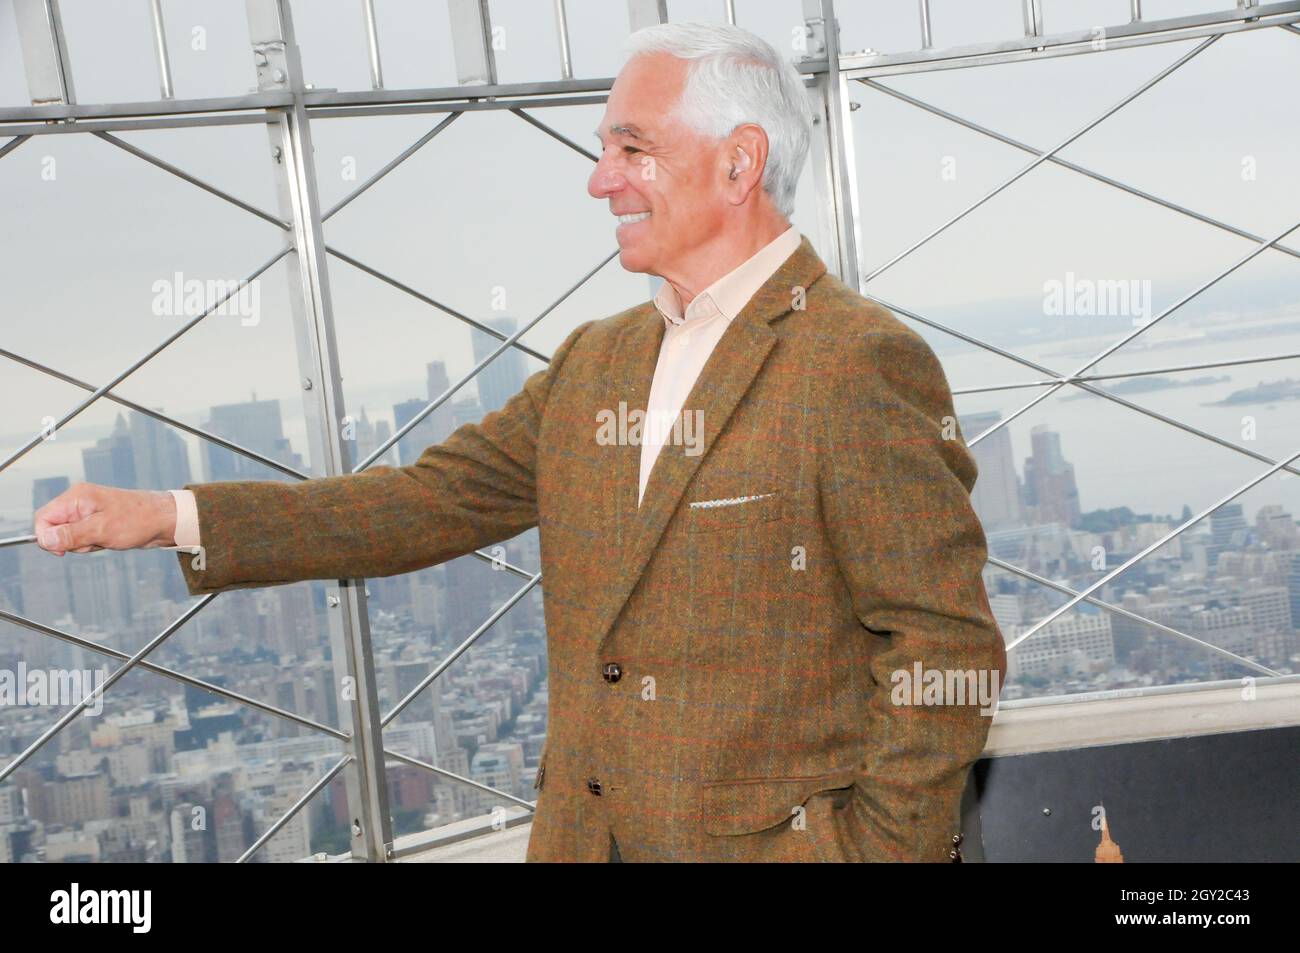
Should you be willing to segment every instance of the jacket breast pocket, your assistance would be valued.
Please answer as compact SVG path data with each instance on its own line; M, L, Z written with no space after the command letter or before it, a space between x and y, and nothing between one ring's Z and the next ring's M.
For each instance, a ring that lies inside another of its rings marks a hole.
M687 527L690 532L697 533L759 524L780 519L784 516L782 495L779 490L733 497L722 497L690 500L687 504Z

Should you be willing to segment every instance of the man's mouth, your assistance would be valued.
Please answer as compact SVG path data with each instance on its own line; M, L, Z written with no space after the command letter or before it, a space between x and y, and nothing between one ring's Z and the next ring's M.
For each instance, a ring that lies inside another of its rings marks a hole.
M651 214L651 211L638 212L640 213L622 214L617 216L619 224L632 224L643 221L649 218Z

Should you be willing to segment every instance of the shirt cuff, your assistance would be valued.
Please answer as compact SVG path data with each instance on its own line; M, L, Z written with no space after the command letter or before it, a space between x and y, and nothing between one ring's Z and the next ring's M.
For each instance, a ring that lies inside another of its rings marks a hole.
M174 499L176 508L176 526L174 535L176 548L191 548L200 546L200 536L196 501L192 490L169 490Z

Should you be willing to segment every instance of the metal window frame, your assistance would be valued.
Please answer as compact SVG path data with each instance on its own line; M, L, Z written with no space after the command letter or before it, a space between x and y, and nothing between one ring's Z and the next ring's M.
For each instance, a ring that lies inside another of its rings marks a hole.
M603 103L613 78L573 79L565 0L553 0L562 74L557 81L498 84L488 0L448 0L458 86L390 91L384 85L373 0L364 0L362 12L372 89L359 91L314 90L305 82L288 0L246 0L259 89L243 96L175 100L159 0L149 3L161 99L145 103L77 104L58 0L14 0L32 106L0 108L0 160L37 135L89 133L283 230L285 247L250 273L251 281L285 258L290 272L291 300L312 461L328 475L362 472L502 353L513 348L545 362L548 358L519 339L617 255L612 252L523 327L509 336L325 243L323 224L469 111L504 110L594 162L596 156L524 110ZM1253 250L1074 371L1065 375L892 303L874 299L897 314L1013 360L1044 375L1044 380L962 389L959 393L1026 387L1043 387L1042 393L967 444L972 445L1060 389L1073 386L1265 463L1269 467L1081 591L990 556L990 565L1066 595L1067 601L1007 645L1010 651L1082 601L1190 643L1273 679L1285 677L1258 663L1094 596L1102 586L1222 505L1280 470L1296 473L1300 450L1278 461L1094 386L1091 382L1159 373L1164 367L1107 375L1084 372L1269 247L1299 258L1300 250L1281 243L1300 223L1268 239L1065 160L1056 154L1227 34L1272 27L1300 35L1300 2L1262 4L1239 0L1235 10L1154 21L1143 20L1139 0L1131 0L1131 23L1105 29L1105 50L1201 38L1194 48L1058 144L1043 151L882 84L879 77L1098 52L1096 30L1046 34L1040 0L1023 0L1024 38L953 48L934 48L929 0L919 0L920 47L904 54L842 53L833 0L801 0L810 55L795 64L806 75L815 127L812 162L823 244L835 275L860 289L1040 165L1051 163L1252 242ZM532 810L534 804L383 746L383 729L541 581L541 575L505 564L526 582L385 714L380 714L363 579L328 582L331 638L337 677L355 680L357 699L342 708L338 729L149 661L147 657L217 596L204 596L132 655L1 609L0 619L124 663L91 694L0 770L1 782L132 668L138 667L336 738L345 752L239 859L249 860L333 779L343 773L355 822L351 860L380 862L394 858L385 769L388 760L415 766ZM967 208L888 261L868 271L862 261L850 82L856 82L1030 154L1032 161ZM500 341L495 349L363 461L355 461L341 436L345 415L329 290L328 260L331 256ZM260 209L112 134L118 130L263 123L274 159L280 215ZM311 147L312 119L408 113L448 115L328 211L320 206ZM309 474L115 394L113 389L223 304L224 299L189 321L105 383L97 386L3 348L1 355L89 393L56 423L57 430L102 397L301 480ZM630 29L667 21L667 0L627 0ZM0 462L0 473L42 443L39 434ZM1188 366L1204 368L1271 361L1299 355L1264 356ZM736 23L735 0L724 0L725 21ZM28 536L0 541L0 547L32 542ZM1019 707L1055 703L1055 699L1027 699ZM475 556L500 567L500 560L480 550Z

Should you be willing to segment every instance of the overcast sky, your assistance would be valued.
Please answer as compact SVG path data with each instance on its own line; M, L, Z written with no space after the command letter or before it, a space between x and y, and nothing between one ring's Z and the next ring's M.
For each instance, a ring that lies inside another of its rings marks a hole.
M279 230L89 135L38 136L0 161L2 345L98 385L166 335L181 319L153 314L154 282L173 277L238 280L281 247ZM528 321L615 247L608 208L584 193L591 163L505 112L467 115L325 226L327 242L470 315L491 318L494 292L504 289L507 314ZM869 285L868 292L966 330L1013 339L1026 324L1042 325L1042 283L1065 276L1151 281L1155 310L1167 306L1249 249L1244 241L1059 168L1044 165ZM1295 92L1300 36L1272 29L1226 37L1061 153L1070 160L1264 236L1300 220L1300 109ZM865 271L886 262L1030 161L1023 153L855 83L852 90ZM1055 144L1197 45L1186 41L1130 50L887 79L892 87L1042 149ZM306 451L283 263L261 282L261 322L248 328L235 317L210 318L118 389L125 395L198 424L207 406L257 396L282 398L294 447ZM349 408L387 417L394 402L422 395L426 362L445 359L453 380L473 365L467 327L334 259L329 269ZM158 96L146 0L62 0L79 102L146 101ZM163 0L177 98L238 95L254 87L242 1ZM245 126L121 133L129 141L268 211L278 212L266 130ZM313 124L321 201L327 208L443 118L428 115L320 120ZM376 0L386 86L398 88L454 84L444 2ZM314 0L293 5L308 78L318 87L369 88L360 0ZM1296 260L1268 251L1152 335L1175 337L1199 316L1252 313L1298 300ZM560 78L551 0L493 0L493 23L505 29L498 71L503 82ZM23 518L34 476L80 475L80 447L106 432L118 408L103 400L0 477L0 517ZM6 454L80 400L83 392L7 363L0 372L0 441ZM646 276L626 274L613 262L530 334L527 342L547 353L578 323L617 312L649 296ZM613 75L627 24L623 2L567 0L575 71L580 78ZM915 0L841 3L843 48L894 51L919 47ZM936 46L1016 37L1022 32L1019 0L931 0ZM789 52L802 15L799 0L737 0L740 22ZM1127 22L1128 0L1043 1L1048 32ZM0 104L28 104L10 0L0 0ZM994 355L946 362L953 387L1036 377ZM534 114L590 148L602 108L540 109ZM1176 499L1130 475L1135 503L1173 510L1214 490L1186 484ZM1147 18L1222 9L1231 1L1145 0ZM1156 366L1188 360L1173 346L1113 357L1111 366ZM723 0L671 1L670 18L722 20ZM805 173L795 225L819 241L811 178ZM960 400L960 410L1013 409L1031 394ZM1215 354L1256 354L1282 342L1258 338L1216 348ZM1264 438L1279 453L1300 435L1276 425ZM1051 400L1031 422L1069 419ZM1293 362L1273 366L1266 377L1296 376ZM1112 505L1117 488L1083 505ZM951 346L927 332L942 354Z

